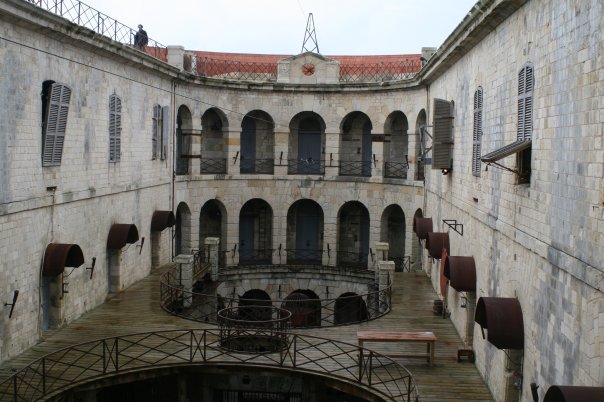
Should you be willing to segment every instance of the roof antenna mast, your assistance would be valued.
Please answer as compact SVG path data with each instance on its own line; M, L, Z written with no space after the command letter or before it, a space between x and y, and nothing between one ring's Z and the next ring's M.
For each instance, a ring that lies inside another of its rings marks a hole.
M316 37L316 33L314 23L313 14L309 13L304 39L303 41L301 53L308 52L314 52L320 54L318 43Z

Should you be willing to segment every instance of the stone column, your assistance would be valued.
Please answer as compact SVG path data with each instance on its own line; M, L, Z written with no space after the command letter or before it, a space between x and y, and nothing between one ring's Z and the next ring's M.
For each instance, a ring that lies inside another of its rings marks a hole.
M174 263L176 263L178 267L179 283L183 293L183 307L190 307L192 303L192 293L193 277L193 270L194 256L190 255L180 254L174 258Z
M378 290L380 291L379 302L379 311L382 312L386 311L390 302L386 294L381 292L388 288L389 285L393 284L394 277L395 265L393 261L379 261L378 264L378 273L379 277L378 284Z
M377 284L379 281L379 263L384 261L388 261L389 243L385 242L375 242L376 257L375 259L376 263L374 264L378 265L378 269L373 268L369 268L375 271L375 280Z
M372 141L371 169L371 173L372 177L383 178L384 154L384 143L382 138L382 141Z
M240 140L241 130L231 130L227 131L223 131L224 139L226 143L225 144L227 150L226 155L226 173L230 175L240 175L240 166L239 162L240 158Z
M289 153L288 151L289 135L289 130L279 129L275 128L274 133L275 142L274 169L274 173L275 177L282 177L287 176L287 169Z
M220 238L216 237L206 237L205 240L205 261L208 261L210 264L210 270L212 282L218 280L219 258L219 252Z
M339 149L340 131L336 128L327 128L325 131L325 151L324 155L325 163L325 178L334 178L339 175L339 157L340 159Z

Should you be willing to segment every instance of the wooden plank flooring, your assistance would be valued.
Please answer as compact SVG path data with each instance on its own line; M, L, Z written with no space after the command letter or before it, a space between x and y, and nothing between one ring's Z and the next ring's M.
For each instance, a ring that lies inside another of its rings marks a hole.
M463 345L450 320L433 314L432 307L436 295L424 273L395 273L392 312L384 317L366 323L330 328L302 330L297 332L357 344L356 332L360 330L431 331L439 338L436 344L435 363L432 369L424 359L401 359L397 360L411 372L418 387L422 402L472 401L493 401L492 397L474 365L466 361L457 363L457 348ZM204 328L215 328L210 325L182 319L171 315L162 310L159 304L159 281L160 269L72 323L63 328L45 333L42 340L36 345L20 355L0 365L0 381L10 376L14 369L19 369L41 356L67 346L100 338L139 332L175 329ZM370 348L380 352L404 352L401 347L418 348L426 345L403 345L394 343L381 345L372 344Z

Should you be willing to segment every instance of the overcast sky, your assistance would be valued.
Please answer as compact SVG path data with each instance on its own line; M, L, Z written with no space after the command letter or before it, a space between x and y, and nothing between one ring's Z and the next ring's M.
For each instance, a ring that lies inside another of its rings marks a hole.
M439 47L478 0L252 0L83 0L86 4L131 27L135 28L139 23L143 24L150 37L164 45L180 45L189 50L199 50L225 52L296 55L301 51L309 12L313 14L320 53L326 55L375 55L420 53L422 47Z

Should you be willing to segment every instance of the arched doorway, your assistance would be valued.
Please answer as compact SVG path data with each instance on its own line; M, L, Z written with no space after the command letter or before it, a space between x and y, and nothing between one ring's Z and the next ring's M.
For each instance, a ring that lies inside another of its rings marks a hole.
M372 140L371 136L372 124L369 118L366 114L357 111L349 114L342 120L339 150L340 148L339 175L344 176L362 176L366 177L371 176L372 156Z
M398 178L407 179L408 163L408 123L406 115L399 110L390 114L387 119L384 128L384 132L390 141L384 143L384 177Z
M317 114L313 112L302 112L295 116L290 123L289 147L288 174L324 174L324 169L325 129L325 124L322 118Z
M272 302L270 296L265 291L258 289L253 289L246 292L241 296L239 298L239 310L240 319L254 321L266 321L271 320L271 310ZM263 308L257 308L259 307L265 307ZM245 308L250 307L252 308Z
M321 326L321 303L318 296L312 291L307 289L303 290L299 289L288 295L282 305L282 308L288 310L292 313L291 320L291 324L293 328L306 327L316 327Z
M200 250L205 250L205 239L209 237L215 237L220 239L219 247L221 251L219 255L219 265L224 267L224 252L227 248L226 227L227 218L226 214L226 210L223 204L217 200L208 200L201 209L199 220L199 244L198 246Z
M422 270L422 261L421 248L422 250L421 240L414 235L411 244L411 269L414 271L418 271ZM423 218L423 213L421 209L417 209L414 214L414 221L416 217Z
M400 206L394 204L387 207L384 211L381 218L380 241L389 243L389 260L395 261L396 269L397 271L401 271L404 263L405 251L406 229L404 212Z
M224 134L228 129L228 122L223 112L216 108L211 108L204 113L202 118L201 153L200 172L203 174L225 174L227 171L226 159L227 161L227 148L226 139Z
M366 304L362 297L353 292L347 292L338 297L335 302L334 313L334 324L344 324L364 321L368 319L368 313Z
M187 106L183 105L179 107L177 115L176 140L176 162L175 171L176 175L185 175L189 173L189 157L191 153L191 138L190 134L192 134L192 120L191 113Z
M247 114L244 118L241 125L240 162L240 173L261 174L273 174L274 168L274 124L272 118L266 113L262 111L256 110Z
M187 203L182 202L177 206L174 242L174 255L185 254L190 253L192 248L191 229L191 213Z
M324 215L321 207L316 201L306 199L296 201L289 209L287 216L287 237L286 241L287 253L287 264L304 264L319 265L322 263L323 241L323 231Z
M363 204L357 201L351 201L344 204L340 209L338 213L338 225L337 229L338 233L337 265L341 267L363 268L367 268L369 247L369 226L370 222L368 210Z
M427 124L427 118L426 113L423 108L419 113L416 122L416 131L417 137L415 148L415 155L417 155L417 159L415 177L416 180L425 180L425 163L426 135L422 134L422 130Z
M252 199L245 203L240 211L239 222L239 264L268 264L272 263L272 220L273 216L272 209L268 203L261 199Z

